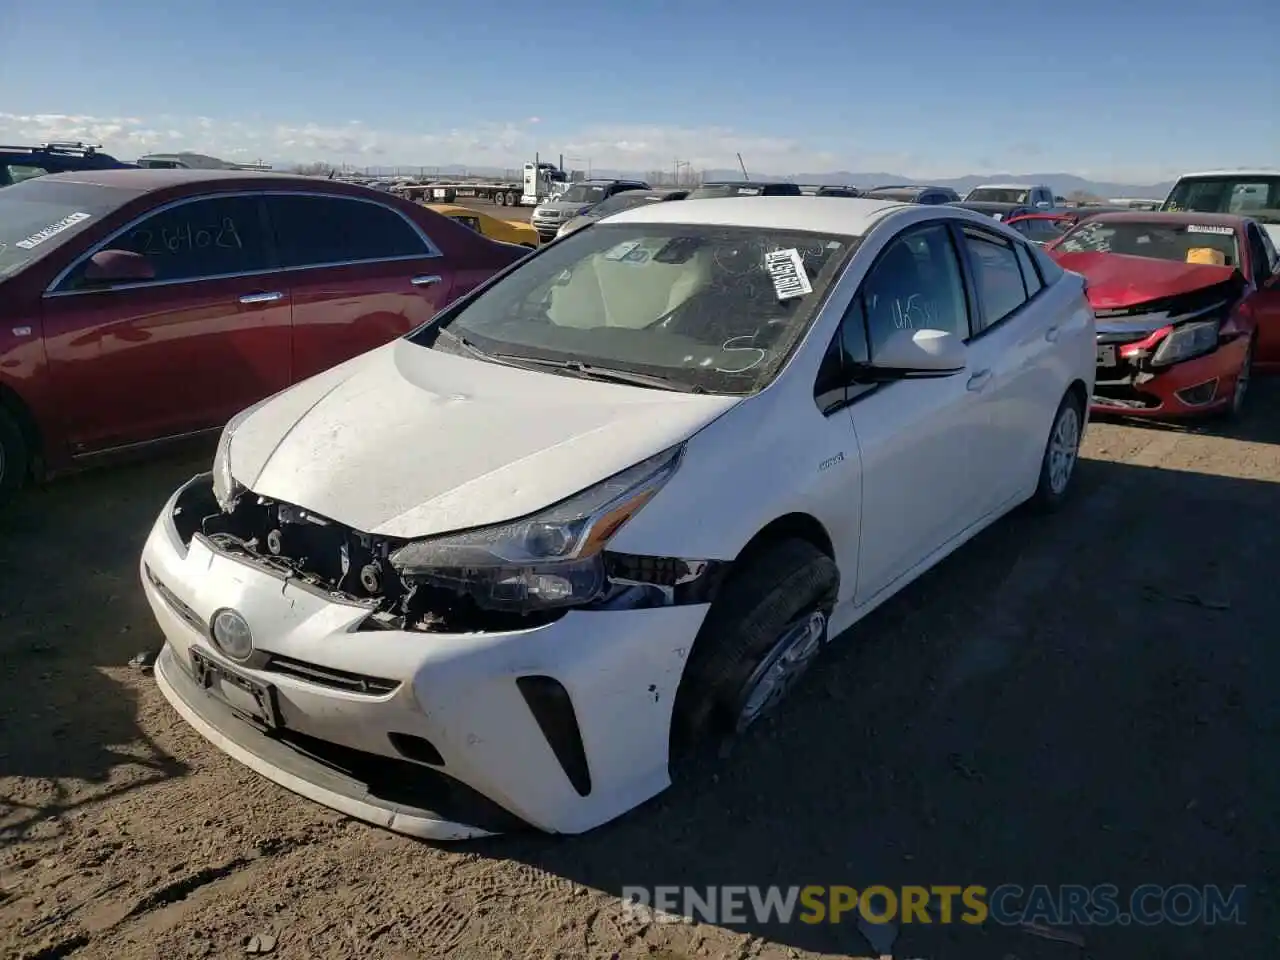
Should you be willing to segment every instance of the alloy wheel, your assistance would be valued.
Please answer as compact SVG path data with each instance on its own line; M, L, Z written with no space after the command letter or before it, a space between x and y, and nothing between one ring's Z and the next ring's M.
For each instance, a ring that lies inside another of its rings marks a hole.
M790 691L812 663L821 649L827 626L827 615L821 611L810 611L786 626L776 642L744 685L745 693L734 732L741 734L757 720L769 713Z
M1051 436L1048 453L1049 460L1048 469L1050 488L1055 495L1059 496L1064 493L1069 482L1077 459L1080 439L1080 415L1074 404L1066 404L1060 412Z

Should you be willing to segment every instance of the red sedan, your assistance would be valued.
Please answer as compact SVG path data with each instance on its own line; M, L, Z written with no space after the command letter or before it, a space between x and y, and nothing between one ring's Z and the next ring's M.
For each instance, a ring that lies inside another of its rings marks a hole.
M1242 412L1252 371L1280 368L1280 259L1266 232L1252 219L1230 215L1129 212L1097 215L1081 222L1045 249L1062 267L1086 276L1087 294L1097 319L1098 363L1093 410L1130 416L1171 417L1216 414L1235 416Z
M61 472L100 454L213 429L250 404L428 322L440 309L529 252L521 247L494 242L420 205L383 193L335 181L263 173L183 170L110 170L50 175L0 190L0 502L34 472Z

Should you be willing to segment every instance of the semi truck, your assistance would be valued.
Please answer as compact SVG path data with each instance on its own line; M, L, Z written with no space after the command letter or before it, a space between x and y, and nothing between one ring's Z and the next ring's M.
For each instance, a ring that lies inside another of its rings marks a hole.
M438 181L426 184L403 185L396 187L393 191L412 199L427 202L451 203L460 198L474 198L486 200L501 206L535 206L567 188L574 179L581 179L580 175L571 176L563 170L563 160L560 165L536 160L524 163L522 180L518 181L494 181L476 180Z

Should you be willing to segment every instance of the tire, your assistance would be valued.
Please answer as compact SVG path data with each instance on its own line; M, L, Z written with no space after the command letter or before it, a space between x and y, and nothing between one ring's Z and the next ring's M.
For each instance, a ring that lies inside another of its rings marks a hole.
M497 205L506 207L507 203L507 194L504 192L498 192L494 198Z
M1069 391L1063 399L1052 422L1042 458L1038 484L1030 503L1039 512L1053 512L1066 500L1078 458L1079 446L1084 424L1084 403L1074 391Z
M0 408L0 508L10 501L26 481L30 466L30 449L17 422L7 410Z
M673 717L673 743L677 749L696 746L717 738L737 736L775 707L812 664L828 640L827 621L834 606L839 577L835 563L810 542L791 538L769 546L746 559L744 566L733 575L713 604L701 628L681 682ZM775 696L760 702L769 685L770 666L778 665L789 647L797 659L774 686Z
M1246 354L1233 391L1232 402L1221 410L1220 418L1229 421L1238 421L1244 418L1249 409L1248 399L1251 395L1250 389L1256 351L1256 333L1250 339L1246 347Z

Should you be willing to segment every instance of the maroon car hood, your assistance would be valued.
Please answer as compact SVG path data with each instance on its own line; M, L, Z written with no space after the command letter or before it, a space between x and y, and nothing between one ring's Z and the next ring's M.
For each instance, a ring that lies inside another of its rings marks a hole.
M1083 275L1088 281L1087 297L1094 308L1117 308L1180 295L1229 281L1237 271L1234 267L1192 264L1112 253L1053 253L1053 257L1063 268Z

